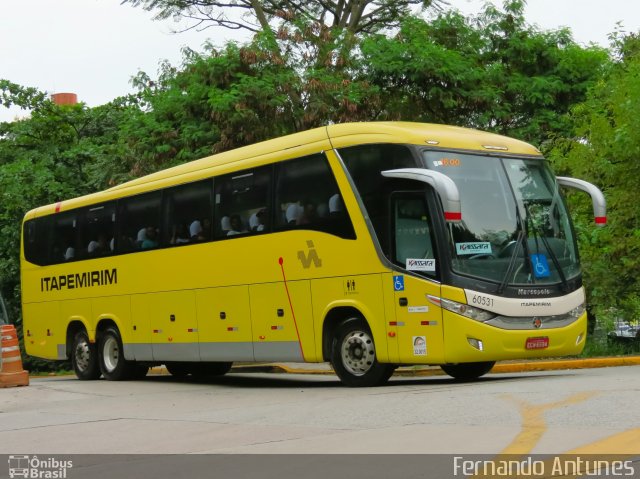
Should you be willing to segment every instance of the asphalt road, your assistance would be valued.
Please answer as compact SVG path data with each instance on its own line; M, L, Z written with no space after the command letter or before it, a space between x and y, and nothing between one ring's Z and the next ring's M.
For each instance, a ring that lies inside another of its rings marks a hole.
M132 382L80 381L73 377L33 378L30 386L0 390L0 454L139 454L229 453L424 454L590 454L640 455L640 366L595 369L488 375L474 383L458 383L444 376L411 378L394 377L386 387L356 389L344 388L334 376L286 374L232 373L220 379L204 382L178 381L169 376L152 376Z

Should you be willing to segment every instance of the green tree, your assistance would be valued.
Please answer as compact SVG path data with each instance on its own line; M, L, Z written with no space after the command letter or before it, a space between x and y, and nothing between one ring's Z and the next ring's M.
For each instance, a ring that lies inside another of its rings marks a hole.
M617 61L591 91L587 100L573 109L572 118L576 125L574 135L557 142L552 156L557 170L593 182L602 188L608 203L608 225L601 229L594 229L590 202L581 195L572 195L571 200L575 209L580 212L577 221L585 278L590 299L596 310L605 317L611 307L624 311L628 319L637 319L640 314L640 205L636 200L640 185L640 119L637 113L640 109L640 42L636 34L625 37L615 37Z
M118 137L119 133L118 125L123 115L124 109L116 104L90 109L83 105L67 106L57 106L48 99L46 94L35 89L21 87L5 80L0 80L0 97L3 106L15 105L31 109L30 118L0 124L0 252L0 286L16 317L19 303L19 272L20 226L24 214L35 207L98 190L108 185L112 178L103 172L103 165L117 163L120 156Z
M406 19L397 34L391 37L379 34L364 38L361 46L363 61L371 82L381 90L381 102L384 106L378 117L453 124L478 128L516 137L540 145L552 136L569 133L572 124L567 114L571 106L585 99L588 88L596 82L608 60L607 51L596 47L583 47L573 42L569 30L543 31L527 24L524 17L524 1L509 0L502 11L489 4L477 17L465 17L457 11L444 12L431 21L413 17Z

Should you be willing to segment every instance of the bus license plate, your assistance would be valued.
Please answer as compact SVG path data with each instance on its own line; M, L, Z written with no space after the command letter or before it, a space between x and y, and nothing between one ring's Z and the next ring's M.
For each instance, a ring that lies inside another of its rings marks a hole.
M549 337L531 337L527 339L525 345L525 349L530 350L546 349L549 345Z

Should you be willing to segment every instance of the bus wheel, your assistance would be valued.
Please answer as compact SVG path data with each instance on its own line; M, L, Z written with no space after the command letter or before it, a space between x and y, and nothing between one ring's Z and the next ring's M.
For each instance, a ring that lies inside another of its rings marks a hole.
M72 366L78 379L83 380L94 380L99 378L101 373L99 367L98 352L95 344L91 344L86 331L78 331L74 337L72 346L71 357Z
M465 363L441 365L441 369L447 374L458 380L472 380L481 377L490 371L495 364L494 360L489 362L483 362Z
M191 370L190 363L182 362L173 362L171 363L166 363L165 366L168 371L173 377L180 378L186 378L190 374Z
M122 342L118 329L113 327L110 327L101 333L99 343L100 368L105 379L117 381L131 378L134 374L136 366L134 362L125 361Z
M358 317L345 320L338 326L333 339L331 353L331 362L336 373L344 385L352 387L366 387L382 385L393 375L394 366L390 364L382 364L377 361L375 350L375 346L372 335L365 321Z
M199 363L194 366L191 371L194 376L199 377L209 377L222 376L229 372L232 366L233 362L202 362L204 363Z
M147 376L149 369L149 367L147 366L136 364L134 370L133 369L132 379L143 379Z

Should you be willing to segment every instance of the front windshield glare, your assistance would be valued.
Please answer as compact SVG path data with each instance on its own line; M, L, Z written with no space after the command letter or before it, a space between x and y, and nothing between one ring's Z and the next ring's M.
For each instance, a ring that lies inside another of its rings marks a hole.
M502 284L559 284L580 273L573 233L564 203L558 192L555 179L544 160L504 158L475 155L425 151L423 155L427 167L441 172L453 179L459 189L462 208L462 222L449 224L449 240L453 261L452 268L460 274L482 278Z

